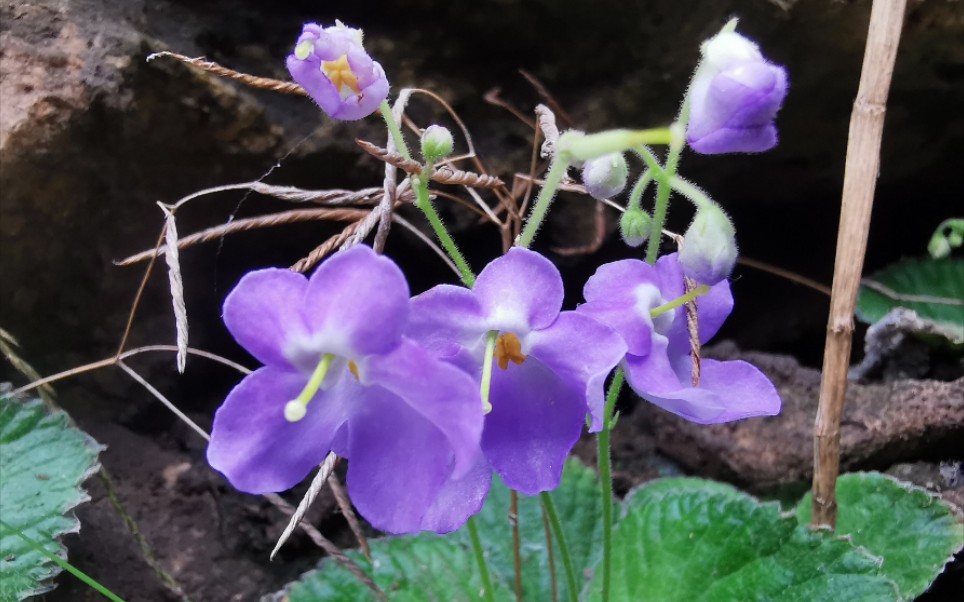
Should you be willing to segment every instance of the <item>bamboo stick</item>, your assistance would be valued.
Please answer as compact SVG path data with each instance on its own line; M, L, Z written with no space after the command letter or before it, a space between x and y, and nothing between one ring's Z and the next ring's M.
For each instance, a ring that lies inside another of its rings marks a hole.
M853 331L853 318L867 243L872 205L879 168L881 142L885 111L907 0L873 0L867 40L858 91L851 116L832 289L830 314L828 322L818 412L815 423L812 527L835 527L837 506L835 489L840 459L840 422L844 404Z

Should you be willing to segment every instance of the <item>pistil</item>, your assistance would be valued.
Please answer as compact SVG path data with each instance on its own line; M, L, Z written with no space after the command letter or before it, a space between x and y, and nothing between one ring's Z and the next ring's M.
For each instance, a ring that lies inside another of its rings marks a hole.
M496 329L487 333L486 338L485 357L484 355L482 380L480 388L480 392L483 406L483 411L486 415L492 411L492 407L489 401L489 395L491 382L493 358L499 333Z
M306 414L307 406L322 384L331 364L335 357L333 354L328 353L323 356L316 367L303 391L293 400L286 403L284 410L284 417L290 422L296 422L301 420Z
M660 315L684 305L690 301L706 294L710 291L710 287L705 285L700 285L689 292L667 303L654 308L650 310L650 314L651 318L655 318Z

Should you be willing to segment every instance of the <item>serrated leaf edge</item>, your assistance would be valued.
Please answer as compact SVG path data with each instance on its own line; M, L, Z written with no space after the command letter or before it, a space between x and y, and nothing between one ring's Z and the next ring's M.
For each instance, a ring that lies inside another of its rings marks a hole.
M81 524L74 511L78 506L91 500L89 493L83 487L84 482L101 469L99 455L108 448L100 443L78 426L66 412L60 409L51 412L40 399L33 399L25 401L5 396L4 400L17 405L26 410L32 410L39 406L41 411L46 417L64 420L65 428L71 428L81 435L84 440L85 445L95 452L94 462L90 468L81 474L73 485L77 489L78 495L73 500L69 500L60 513L71 522L71 526L48 536L58 543L58 549L53 553L63 560L67 561L67 550L61 539L64 535L80 533ZM64 570L53 562L52 571L48 576L41 578L33 589L24 592L20 600L25 600L30 597L39 595L52 591L57 585L52 581Z

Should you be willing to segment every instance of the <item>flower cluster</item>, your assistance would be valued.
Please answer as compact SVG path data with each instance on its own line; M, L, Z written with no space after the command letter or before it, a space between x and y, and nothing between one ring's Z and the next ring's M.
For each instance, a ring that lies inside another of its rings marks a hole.
M761 372L746 362L701 360L694 351L718 330L734 305L727 280L736 258L735 231L723 211L696 187L668 171L660 176L699 207L679 254L666 255L652 265L634 259L603 264L584 286L585 304L563 312L564 285L558 270L547 258L517 246L485 267L470 288L442 284L412 298L402 271L390 260L361 245L339 253L324 262L310 278L287 270L265 269L246 274L224 302L224 320L233 337L265 366L243 378L216 413L207 460L240 490L252 493L277 492L294 486L330 453L348 459L347 486L356 508L375 528L394 533L454 531L483 506L494 471L513 490L529 496L556 488L566 460L587 422L591 433L606 427L604 384L617 365L641 397L690 421L707 424L778 413L781 401L774 387ZM784 70L765 62L754 44L726 30L704 44L704 59L691 88L692 115L687 140L697 152L762 151L776 143L772 120L787 90ZM331 118L351 121L372 113L388 96L388 84L381 66L364 51L361 31L339 23L329 28L307 23L287 64L292 75ZM583 180L590 194L601 199L622 193L629 177L624 151L655 140L682 140L679 132L615 130L593 135L563 134L559 152L569 160L583 163ZM642 177L620 226L624 239L633 246L660 235L662 226L638 206L648 175ZM422 134L422 155L429 165L452 153L454 142L449 131L433 125Z
M671 310L652 318L653 310L684 293L684 277L675 256L666 256L654 267L631 259L602 266L586 285L586 303L574 311L562 311L563 283L556 266L535 252L516 247L484 268L472 289L442 284L411 299L402 273L392 261L361 245L327 259L311 278L282 269L259 270L246 275L224 301L224 320L235 339L265 365L237 384L216 414L208 460L240 490L252 493L280 491L294 486L331 451L349 460L347 487L357 508L376 528L395 533L455 530L482 506L494 470L510 487L528 496L557 487L563 466L589 415L591 432L602 429L605 378L621 362L632 387L649 401L697 422L718 422L778 412L780 402L770 382L745 362L703 362L700 384L689 383L689 346L683 313ZM733 304L725 281L700 300L700 334L703 341L714 334Z

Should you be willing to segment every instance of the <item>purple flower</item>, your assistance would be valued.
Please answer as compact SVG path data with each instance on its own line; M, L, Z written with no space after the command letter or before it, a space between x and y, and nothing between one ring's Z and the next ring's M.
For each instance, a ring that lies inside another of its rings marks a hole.
M684 277L676 254L662 256L655 266L633 259L605 264L587 281L584 292L587 303L578 307L577 312L593 317L611 326L625 338L628 348L623 364L628 384L643 398L688 420L703 424L721 423L754 416L773 415L779 413L781 401L773 384L755 367L744 361L721 361L702 359L698 385L693 384L693 366L685 308L677 308L651 318L651 310L684 295ZM712 338L732 310L733 300L726 280L712 287L708 293L697 300L699 340L702 344Z
M388 96L389 84L381 65L373 60L365 51L362 44L362 30L350 28L337 21L335 26L324 28L315 23L306 23L292 54L287 57L286 64L293 79L307 91L324 112L334 119L348 121L361 119L373 113Z
M604 405L603 385L606 377L627 350L621 338L603 323L572 311L561 312L564 285L555 266L541 255L523 248L515 248L492 262L480 274L473 289L447 285L438 286L412 299L413 312L408 334L441 357L447 358L481 382L487 340L495 340L490 394L491 412L486 415L480 448L488 462L509 487L529 496L558 486L565 459L581 434L587 412L592 416L592 431L601 430ZM489 475L486 465L482 464L478 475ZM467 480L459 486L471 490L472 482Z
M409 289L401 271L392 261L361 245L332 256L310 278L281 268L260 270L245 275L224 302L224 320L233 337L265 366L244 378L231 392L217 412L207 456L210 464L223 473L236 488L253 494L286 490L299 482L331 451L349 460L346 486L360 513L376 528L398 534L427 529L443 532L457 528L482 505L471 500L451 509L442 504L449 481L459 479L473 471L483 423L477 384L460 370L435 358L402 335L408 321Z
M785 69L764 59L756 44L734 32L722 32L705 42L702 48L703 60L692 81L689 93L690 115L686 139L691 148L700 154L717 154L739 152L761 152L773 148L777 142L777 132L773 122L787 92L787 77Z

